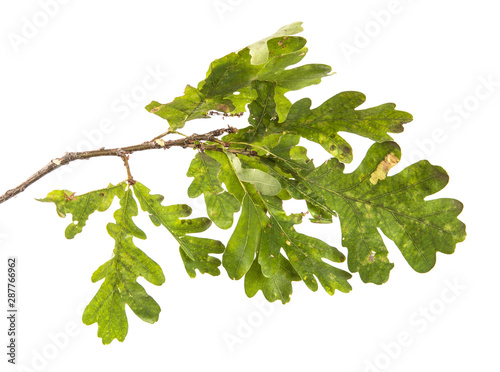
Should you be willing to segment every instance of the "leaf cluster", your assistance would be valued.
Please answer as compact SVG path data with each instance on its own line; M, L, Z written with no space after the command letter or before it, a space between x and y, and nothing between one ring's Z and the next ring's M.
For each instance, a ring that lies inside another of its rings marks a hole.
M97 269L92 278L93 282L105 280L83 314L84 324L98 323L98 334L104 344L116 339L123 342L128 330L125 304L143 321L154 323L159 319L160 307L137 281L139 275L155 286L164 283L162 268L135 245L134 239L145 239L146 235L133 221L140 208L147 213L155 226L163 226L177 243L187 274L194 278L197 272L219 275L221 264L231 279L244 279L245 292L250 297L261 291L267 300L287 303L292 293L292 282L301 281L314 292L321 285L328 294L351 291L350 278L357 272L364 283L382 284L388 281L392 266L381 233L393 241L411 267L418 272L427 272L435 266L437 252L452 254L457 243L465 240L465 225L457 218L463 207L459 201L447 198L427 200L427 197L443 189L448 181L448 174L440 167L421 160L394 175L388 174L401 158L401 150L389 134L401 132L412 116L389 103L370 108L358 109L366 100L362 93L349 91L336 94L313 109L309 97L291 103L285 93L319 83L331 73L331 67L321 64L308 64L295 67L307 54L306 39L294 35L302 30L300 22L279 29L276 34L212 62L204 79L195 86L187 85L183 95L166 104L152 102L145 109L167 121L171 132L181 129L191 120L211 117L215 111L227 115L248 111L248 125L222 138L198 143L196 153L186 173L193 180L187 191L190 198L204 197L208 218L189 218L192 208L183 204L163 206L163 196L151 194L149 189L139 182L125 182L78 196L66 190L56 190L40 201L55 202L59 216L72 215L73 221L65 231L69 240L81 231L92 212L108 210L114 198L119 199L119 207L114 213L115 222L107 225L108 234L114 239L113 257ZM343 251L319 239L295 230L307 214L311 221L332 230L334 217L340 220ZM344 164L353 161L353 150L341 132L352 133L374 141L358 168L351 173L344 172ZM301 138L314 142L330 154L330 159L316 167L300 142ZM227 243L192 235L206 231L213 222L220 229L234 228ZM289 199L303 200L306 211L288 214L283 206Z

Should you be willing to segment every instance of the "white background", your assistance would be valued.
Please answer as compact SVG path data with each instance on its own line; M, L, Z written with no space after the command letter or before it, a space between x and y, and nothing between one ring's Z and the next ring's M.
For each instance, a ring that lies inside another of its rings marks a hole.
M289 95L294 100L309 95L315 106L342 90L360 90L368 96L363 108L391 101L415 116L404 132L394 136L403 149L403 162L407 164L425 158L444 167L450 175L450 184L437 196L457 198L466 206L460 217L467 225L468 237L450 257L439 253L436 267L426 275L413 272L394 245L389 243L390 257L396 265L387 284L380 286L362 284L355 273L352 293L329 296L321 287L315 294L297 282L291 303L267 305L261 293L249 300L244 294L243 281L231 282L225 273L216 278L201 274L191 280L185 272L174 240L142 216L135 220L149 238L136 244L163 267L167 283L159 287L140 281L162 307L159 323L152 325L141 322L128 308L129 332L125 342L102 346L96 327L81 324L81 311L100 286L89 281L93 271L110 257L114 243L104 230L115 208L93 215L82 233L72 240L64 239L64 228L71 220L57 217L54 206L33 200L61 187L81 193L124 180L125 172L120 159L94 159L76 164L72 169L48 175L14 199L0 205L0 287L5 289L7 255L19 257L19 324L18 365L21 371L170 370L246 371L280 369L299 371L316 369L336 371L439 371L498 370L499 331L498 270L499 259L497 162L499 126L500 66L498 9L492 0L464 1L260 1L213 0L176 2L70 1L48 8L43 1L3 2L0 8L0 123L0 193L15 186L52 159L72 150L95 148L137 144L166 130L168 123L142 109L153 99L165 103L182 94L185 84L195 84L203 78L210 61L263 38L284 25L301 19L310 50L303 63L329 63L338 74L325 79L323 83ZM131 155L132 174L156 193L165 194L167 203L188 202L197 216L204 215L202 199L189 200L185 192L191 180L185 176L193 151L175 149ZM321 238L345 251L341 246L338 219L331 225L315 226L304 222L300 230ZM228 121L213 119L190 123L183 131L200 133L226 125ZM356 157L348 172L358 165L371 142L348 135ZM0 327L0 370L6 370L7 322ZM204 235L227 241L229 234L213 227ZM314 145L309 152L317 164L328 156ZM0 311L5 319L6 293L2 290ZM233 119L230 124L243 127L245 119ZM35 31L25 25L35 21ZM294 211L306 209L299 202Z

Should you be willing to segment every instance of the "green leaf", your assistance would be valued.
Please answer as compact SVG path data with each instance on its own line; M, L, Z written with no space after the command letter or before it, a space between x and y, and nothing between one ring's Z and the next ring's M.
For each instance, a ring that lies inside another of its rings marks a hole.
M305 177L314 170L314 164L310 161L298 161L291 157L292 152L288 155L281 153L282 157L276 157L275 149L270 149L271 156L262 160L263 163L267 165L271 174L280 180L283 188L293 198L299 200L304 199L309 211L313 217L310 220L314 223L321 223L325 224L332 223L332 216L337 216L337 212L325 204L324 198L307 187L307 182L303 181Z
M288 216L282 209L282 201L275 197L273 198L266 198L265 202L270 215L269 222L264 229L262 241L260 246L259 261L263 275L267 277L273 277L280 266L280 248L284 250L292 266L311 291L318 290L317 278L327 293L333 295L337 289L343 292L348 292L352 289L347 280L351 278L350 274L327 263L324 259L338 263L345 261L345 256L335 248L318 239L299 233L294 229L294 225L301 223L302 214L292 214Z
M281 27L278 31L271 35L249 46L249 52L252 57L251 60L251 64L256 65L264 64L269 58L269 50L267 44L269 40L280 37L285 36L293 35L299 33L303 31L302 22L294 22L294 23Z
M236 174L240 181L250 183L255 186L258 191L264 195L268 195L272 196L277 194L280 192L281 188L280 182L270 175L258 169L252 168L251 169L242 167L241 162L238 157L230 153L226 153L231 162L234 170Z
M307 156L307 150L303 147L297 146L301 137L293 134L273 133L272 128L276 127L273 123L276 105L274 101L275 83L255 81L253 84L258 92L258 97L249 105L250 115L249 121L251 126L243 129L236 133L225 136L224 141L231 142L233 147L240 148L251 146L256 150L261 157L260 162L268 166L267 171L282 182L286 186L291 187L293 197L297 199L306 199L309 210L313 216L312 221L316 223L332 223L332 215L336 215L335 211L325 207L323 199L319 196L301 191L295 190L294 182L289 180L297 174L307 175L315 168L312 162ZM253 167L257 167L254 160ZM288 190L286 196L290 196Z
M386 282L393 264L388 261L388 252L377 229L378 228L389 238L394 241L411 267L418 272L428 272L436 263L436 251L450 254L454 252L456 244L465 239L465 225L457 219L462 209L462 205L459 201L447 198L430 200L423 199L441 190L448 183L448 174L440 167L431 165L428 161L421 161L410 166L394 176L387 177L387 172L400 160L400 148L394 141L374 144L357 170L349 174L343 174L344 165L334 158L328 161L309 174L300 184L323 196L326 205L338 212L342 229L343 245L349 249L348 262L350 272L359 271L362 281L380 284Z
M249 104L249 120L250 126L239 130L235 133L224 136L223 140L231 143L233 148L244 148L251 145L258 149L260 145L265 148L278 146L280 140L283 136L283 132L276 133L270 130L274 123L278 121L276 102L275 103L276 93L276 82L254 81L251 86L257 93L256 98ZM261 152L258 155L266 155L267 151ZM298 143L299 136L294 136Z
M137 216L138 210L130 188L120 197L120 208L114 213L115 223L109 223L106 228L115 241L115 247L113 253L113 258L98 268L92 277L93 283L105 279L99 290L84 311L82 319L85 324L89 325L98 322L98 336L102 338L103 344L110 344L115 338L121 342L125 339L128 331L128 323L125 311L125 303L129 306L136 315L145 322L154 323L158 320L161 309L154 299L149 296L141 285L136 282L137 278L141 276L154 285L162 285L165 280L162 269L133 243L132 237L145 239L146 235L133 222L132 217Z
M223 244L219 241L203 238L189 236L185 236L183 239L190 247L190 251L194 257L192 260L181 248L180 253L186 270L189 276L193 278L196 277L196 269L201 273L208 273L209 275L216 276L220 275L219 265L220 266L221 262L218 258L208 255L211 253L215 253L219 254L223 253L225 248Z
M215 110L227 113L245 111L245 105L255 99L256 95L251 83L257 80L264 80L276 82L277 86L276 94L277 112L283 121L292 103L284 95L289 91L299 89L313 84L317 84L330 73L331 67L326 65L312 64L285 70L288 67L301 61L307 53L305 46L306 40L300 37L286 36L279 36L290 32L295 33L300 25L296 23L279 31L279 35L274 35L241 50L227 55L212 62L204 80L198 83L197 88L188 85L183 96L177 97L172 102L164 104L154 101L146 106L146 110L168 121L170 128L174 130L184 127L186 122L194 119L208 117L208 111ZM260 64L253 64L256 60Z
M277 119L281 122L285 121L292 104L285 94L290 91L301 89L308 86L321 83L321 78L328 76L331 71L331 67L327 65L317 64L310 64L290 69L276 71L277 64L269 64L264 71L259 74L258 79L262 81L274 82L276 86L274 94L274 100L276 104L276 109ZM280 61L281 64L285 63L292 64L299 62L305 55L308 49L304 48L300 51L294 52L282 57ZM253 86L248 86L240 90L240 96L251 98L257 95L252 90ZM233 103L237 110L244 111L244 107L238 104L238 100L232 99ZM249 98L247 102L252 101Z
M226 112L234 111L234 107L231 101L220 97L211 97L204 94L194 87L187 85L183 96L175 98L171 103L165 104L160 104L159 102L153 101L145 107L146 110L168 120L171 129L174 130L184 127L184 122L201 118L207 118L208 111L215 110Z
M392 240L415 272L427 272L436 264L437 252L451 254L466 236L465 225L458 219L463 207L459 201L448 198L428 198L447 185L448 176L442 168L423 160L394 175L388 174L401 158L400 149L389 134L402 132L412 116L389 103L370 108L360 108L367 100L362 93L351 91L338 93L313 109L311 99L305 97L292 104L287 93L316 84L331 73L331 67L323 64L298 65L307 54L306 39L294 35L302 31L301 21L279 28L276 33L212 62L203 80L185 87L184 94L167 103L151 102L145 109L168 121L169 131L187 138L165 142L157 135L153 141L122 148L122 155L153 148L167 148L181 144L198 150L187 171L187 176L193 178L188 190L188 197L197 198L203 195L209 218L189 218L193 210L186 204L162 205L164 196L150 193L150 188L132 180L126 160L129 181L77 196L69 190L55 190L39 201L54 203L59 216L72 215L72 222L64 231L68 240L80 233L93 212L107 210L117 196L120 206L114 213L115 222L106 226L115 243L112 257L93 272L92 282L101 282L100 288L83 313L83 322L88 325L97 323L99 336L104 344L124 340L129 332L126 305L143 321L153 323L159 319L160 307L138 282L139 276L155 285L162 285L165 280L162 268L135 245L136 239L146 239L146 234L133 222L138 213L137 200L155 226L164 226L176 241L186 271L192 279L199 273L218 276L223 265L231 279L244 279L245 293L251 298L261 291L268 301L290 302L294 281L303 281L309 289L316 292L321 285L328 294L351 291L351 274L340 267L346 258L338 249L321 240L297 231L297 226L309 213L311 223L332 225L334 215L340 219L343 246L347 248L347 266L352 273L358 272L363 282L381 284L387 281L394 264L390 262L383 235ZM209 132L203 135L184 135L176 131L192 120L207 118L222 113L226 116L240 116L248 107L249 125L240 129L229 126L224 137L216 139L224 130ZM353 160L353 149L341 135L343 131L375 141L358 168L351 173L345 173L345 164ZM209 228L213 222L221 229L231 228L237 211L240 216L225 248L220 241L197 236ZM316 168L305 147L299 145L303 139L319 144L333 157ZM293 199L302 201L304 213L286 213L283 201ZM7 191L0 201L5 201L23 187ZM87 152L85 157L105 154L99 150ZM58 165L67 164L67 157L51 162ZM120 155L120 151L109 150L107 155Z
M249 123L252 125L246 130L240 131L236 134L233 134L226 136L228 141L238 140L239 141L252 143L261 141L266 134L267 128L272 120L277 120L276 105L274 98L275 94L276 82L253 81L252 86L258 96L250 103L249 108L250 115L249 118Z
M209 217L219 228L226 229L232 226L233 220L233 214L239 211L240 204L235 197L223 189L221 183L218 178L218 174L222 165L210 156L211 152L207 150L207 153L200 152L194 158L187 173L187 177L195 177L188 189L188 197L193 198L199 197L203 193Z
M156 226L162 225L167 229L180 245L180 252L184 262L186 270L191 277L195 276L194 268L198 269L202 273L208 273L211 275L217 275L220 273L218 269L220 261L207 255L210 253L221 253L224 248L223 244L219 241L208 239L197 238L186 235L205 231L210 227L211 223L210 219L206 218L180 219L191 215L192 210L189 206L182 204L167 206L161 204L164 198L162 195L150 195L150 189L137 181L133 186L134 192L143 210L149 213L152 221Z
M248 193L234 170L232 162L229 159L227 153L214 151L209 154L222 165L218 175L219 180L224 183L229 193L231 193L239 202L241 204L245 195Z
M248 297L253 297L260 290L262 291L265 297L269 302L273 302L279 300L284 304L290 301L290 297L292 293L292 281L301 281L300 277L293 268L288 260L281 254L279 256L279 265L273 276L269 278L263 275L258 260L256 259L245 276L245 292Z
M298 146L300 136L296 135L287 134L276 137L272 135L265 137L259 145L249 144L262 155L258 161L266 166L267 171L273 176L280 181L283 188L282 191L286 191L286 196L306 200L308 208L313 217L311 221L317 223L332 223L332 217L337 215L335 211L326 206L322 197L310 191L306 193L304 189L298 188L295 180L305 176L314 170L314 164L307 156L307 151L304 147Z
M261 232L267 221L267 217L262 209L254 203L248 195L245 195L242 203L242 211L238 222L233 233L228 242L224 253L222 262L230 278L238 280L242 278L251 266L260 243Z
M72 192L67 190L55 190L49 193L44 199L35 199L42 202L55 202L57 212L60 217L65 217L67 213L72 214L72 223L68 225L65 231L65 238L71 239L81 232L91 214L97 211L101 212L106 210L110 207L115 196L121 197L123 195L126 185L125 181L114 186L111 183L107 188L93 191L82 195L76 195Z
M346 163L352 162L352 150L350 146L338 133L342 131L356 134L379 142L393 140L389 133L399 133L403 131L403 124L410 122L412 118L411 114L401 111L395 110L395 104L389 103L363 110L354 110L366 100L365 96L358 92L343 92L334 96L315 109L310 110L311 100L307 97L293 104L284 123L274 128L275 132L284 131L302 136L307 139L318 143L333 156Z
M333 294L336 288L347 293L351 288L347 281L351 275L326 263L321 259L325 258L335 262L341 262L346 259L338 250L317 239L296 232L293 228L294 224L300 223L302 215L293 215L289 217L283 212L280 199L264 197L259 193L255 195L250 193L235 168L233 162L229 161L222 167L221 174L231 186L227 189L235 189L238 194L242 188L244 206L237 226L227 246L226 251L223 256L223 264L231 278L238 279L248 271L252 264L256 252L260 250L258 262L264 276L270 278L279 275L275 280L286 281L287 276L280 272L280 248L284 249L291 261L292 265L309 288L317 290L316 274L327 293ZM262 210L267 210L271 217L266 217ZM258 276L254 266L251 276ZM282 296L282 301L286 301L290 294ZM283 147L290 149L289 142ZM226 153L226 157L231 157L231 153ZM303 160L304 153L298 156Z
M312 216L310 219L311 222L316 223L325 224L329 224L333 222L332 219L332 214L325 212L323 208L321 208L317 207L317 204L314 204L308 201L307 200L307 204L308 210Z

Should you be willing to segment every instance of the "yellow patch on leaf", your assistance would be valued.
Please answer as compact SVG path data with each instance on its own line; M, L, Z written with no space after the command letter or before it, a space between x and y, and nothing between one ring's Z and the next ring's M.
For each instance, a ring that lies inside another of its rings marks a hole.
M386 155L385 159L378 165L376 170L372 173L370 178L370 182L375 185L380 180L384 180L386 177L390 169L394 167L399 161L399 159L392 153Z

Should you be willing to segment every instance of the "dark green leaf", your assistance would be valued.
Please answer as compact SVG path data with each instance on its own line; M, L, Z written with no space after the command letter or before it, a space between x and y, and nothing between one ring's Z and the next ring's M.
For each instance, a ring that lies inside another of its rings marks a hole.
M290 103L284 95L287 91L299 89L312 84L318 84L331 70L330 66L313 64L302 66L296 69L284 70L288 67L301 61L307 52L305 46L306 40L300 37L284 36L283 31L298 32L297 24L291 24L287 31L285 26L280 32L239 51L231 53L226 56L212 62L204 80L199 83L197 87L187 86L184 95L175 99L171 103L161 104L155 101L146 106L147 110L167 120L171 129L175 130L183 127L187 121L208 116L209 111L214 110L225 112L237 112L244 111L246 105L256 98L256 94L251 85L252 81L259 80L275 81L277 85L277 111L283 121L289 109Z
M433 166L428 161L421 161L410 166L394 176L387 177L388 170L400 160L400 148L394 141L374 144L357 170L349 174L343 174L344 165L334 158L328 161L307 176L302 184L313 190L324 198L326 205L338 212L342 228L343 244L349 249L348 261L350 272L359 272L363 281L379 284L386 282L393 265L387 258L388 252L377 229L378 227L388 237L394 241L411 267L418 272L428 272L436 263L436 252L453 253L457 243L465 240L465 225L457 219L462 209L462 203L453 199L438 199L425 201L424 198L444 188L448 181L448 175L441 167Z
M389 103L363 110L354 110L366 100L365 96L358 92L343 92L334 96L315 109L310 109L311 99L305 98L293 104L286 120L282 125L278 126L273 130L297 134L307 139L318 143L333 156L344 162L348 163L352 161L352 150L350 146L338 133L342 131L357 134L371 139L375 141L387 141L392 139L388 133L398 133L403 131L403 124L410 122L412 118L411 114L401 111L395 110L395 104Z
M261 232L267 221L267 217L261 208L255 204L249 196L245 194L242 204L242 211L237 225L232 235L227 244L226 250L223 255L223 265L226 269L230 278L238 280L244 276L252 264L260 242Z

